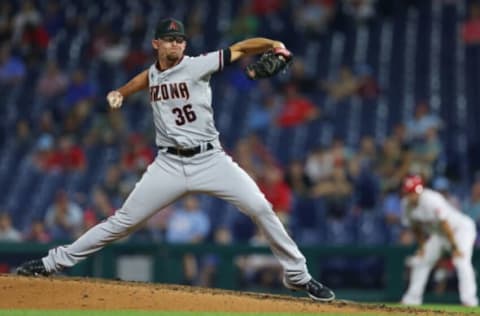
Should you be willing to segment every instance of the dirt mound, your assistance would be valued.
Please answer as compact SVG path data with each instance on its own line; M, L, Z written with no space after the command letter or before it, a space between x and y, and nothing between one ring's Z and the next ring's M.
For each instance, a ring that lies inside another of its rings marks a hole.
M367 312L386 315L390 312L398 315L399 309L394 309L380 305L366 305L343 302L337 302L325 304L314 302L307 298L297 298L285 296L219 290L171 285L164 285L133 282L111 281L96 279L81 279L60 277L52 278L30 278L11 275L0 275L0 309L73 309L77 310L88 309L104 309L113 310L130 309L176 311L217 311L240 312L303 312L316 313L327 312L332 313L339 312L344 313ZM438 312L428 312L402 309L403 313L425 315L438 315Z

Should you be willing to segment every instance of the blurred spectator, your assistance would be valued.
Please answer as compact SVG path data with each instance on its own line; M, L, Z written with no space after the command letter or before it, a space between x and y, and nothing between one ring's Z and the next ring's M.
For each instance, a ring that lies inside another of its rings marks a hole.
M335 2L331 0L306 0L302 5L296 6L294 14L294 19L303 33L312 38L316 38L320 35L323 35L327 30L334 17L335 11Z
M35 219L37 220L33 220L28 233L25 239L25 240L31 242L44 243L48 243L52 240L46 229L45 225L43 221L39 219Z
M199 280L198 284L203 287L215 287L215 279L218 265L221 261L221 257L217 253L213 253L205 256L202 260L201 270L199 274ZM215 244L220 245L229 245L233 242L233 238L230 230L225 227L221 226L216 228L213 234L213 240Z
M56 194L54 202L48 209L45 218L46 225L51 235L54 240L71 240L79 236L83 227L82 228L83 220L83 214L79 205L72 201L70 199L65 191L59 190Z
M38 117L37 125L35 128L38 133L38 134L42 135L43 134L48 134L52 135L56 134L57 130L57 126L55 124L54 116L52 112L48 110L46 110L41 113L39 119Z
M353 204L355 212L374 212L376 211L380 193L380 180L373 170L373 161L365 159L362 160L362 156L358 155L349 161L348 174L353 187Z
M50 134L44 134L37 140L36 149L33 157L35 166L40 170L47 172L62 171L83 171L86 167L86 159L82 148L74 144L72 136L68 135L62 135L58 140L58 146L55 145L55 140Z
M377 148L375 143L375 139L371 136L363 136L360 141L360 147L358 153L356 154L357 158L358 156L359 162L362 166L367 165L372 166L376 165L378 157L377 152Z
M102 21L97 25L93 29L92 35L90 37L89 53L91 58L98 58L102 53L108 46L110 41L111 29L106 21Z
M105 219L114 214L115 209L112 204L109 200L108 196L100 187L96 187L92 190L90 201L92 202L87 207L84 212L86 217L90 220L95 224Z
M412 159L410 168L411 172L418 173L422 174L424 178L430 180L435 172L435 167L438 160L443 149L443 147L438 136L436 128L433 127L426 130L424 137L420 139L413 143L412 150Z
M398 123L393 126L392 134L391 132L390 138L398 143L401 149L405 149L409 147L410 142L407 128L405 124L401 123Z
M277 12L282 8L283 2L284 1L278 0L252 0L252 8L255 15L260 16L267 16L273 14Z
M58 2L55 0L53 1L48 1L46 7L46 11L44 15L44 21L43 23L48 33L51 38L55 36L60 31L64 28L65 24L65 18L63 13L60 7Z
M85 154L83 150L80 146L75 144L73 136L67 135L62 135L58 141L58 151L57 156L59 160L63 170L68 171L84 171L86 167L86 159Z
M122 178L122 174L121 169L119 165L112 164L108 166L104 178L103 176L103 181L100 186L103 192L105 192L109 199L114 205L118 205L120 202L120 186Z
M259 84L258 81L249 79L245 74L244 68L253 62L253 57L247 57L239 60L237 67L231 67L231 69L227 69L228 82L231 86L235 87L235 90L240 93L245 95L248 93Z
M207 51L205 44L206 38L206 32L204 28L205 20L207 15L202 4L199 3L192 8L189 15L187 19L187 30L186 32L189 36L188 45L188 49L191 54L195 56Z
M333 164L338 167L345 167L345 169L348 165L348 161L353 157L353 153L351 149L347 146L346 146L344 141L343 140L339 138L335 138L332 142L330 153L332 156Z
M376 79L373 75L372 69L367 65L362 65L357 68L358 88L357 92L360 97L365 100L371 101L376 99L380 93L380 87L379 87Z
M70 10L63 11L65 12L65 31L69 34L75 34L80 30L83 28L93 28L95 31L97 28L96 26L92 27L88 22L86 17L87 16L82 14L78 14L78 10L74 7L70 7Z
M271 94L264 96L260 102L253 102L249 111L247 121L247 127L249 131L257 131L259 132L266 131L274 121L277 100L274 94Z
M0 241L4 241L17 242L21 241L21 234L13 227L10 215L6 212L0 212Z
M128 51L128 52L123 61L123 66L125 70L129 76L134 76L132 75L141 71L141 70L145 68L145 64L149 61L149 55L146 54L142 49L138 48L137 49L133 48Z
M477 224L480 224L480 181L476 181L473 185L471 189L470 195L469 197L464 204L463 209L464 209L466 214L472 218Z
M256 15L252 11L252 9L250 1L244 1L238 11L235 15L232 21L231 26L229 33L231 42L237 42L237 41L256 36L258 33L259 21Z
M174 205L170 205L156 213L149 219L147 223L147 227L153 240L153 241L162 242L165 240L165 236L168 223L170 218L174 211Z
M291 127L295 126L317 119L320 115L320 110L315 104L305 97L299 94L295 85L291 84L288 84L285 90L285 100L280 112L277 117L277 123L282 127Z
M183 207L175 209L167 225L166 238L168 243L198 243L203 241L207 236L210 230L210 220L203 210L199 209L199 201L194 195L187 195L183 201ZM183 258L184 276L184 283L189 285L194 284L195 280L199 276L197 258L192 254L186 253Z
M112 33L109 37L108 43L100 53L100 60L101 60L112 66L118 65L125 59L128 53L129 47L126 41L118 34Z
M82 70L78 69L72 74L72 79L66 91L65 104L62 110L64 116L72 109L79 104L84 101L89 102L96 96L96 87L86 79L85 73Z
M405 175L409 172L411 156L408 151L402 149L397 141L393 138L389 138L383 143L383 147L378 160L377 171L382 181L381 187L384 191L395 190L399 188L401 181Z
M307 74L306 66L304 62L301 57L296 57L293 61L290 68L288 72L290 76L289 83L297 87L298 91L301 93L316 93L321 85L321 81L319 81L316 77L312 75L312 69L309 69L309 72Z
M122 201L125 201L128 197L133 189L134 189L136 184L140 179L142 175L142 171L138 169L133 172L127 173L129 172L123 173L122 174L122 178L119 185L119 196L117 197L119 202L117 205L120 206L122 205Z
M202 209L200 209L198 200L194 195L189 195L183 199L183 207L177 208L174 211L168 223L166 235L168 243L197 243L203 241L206 237L210 230L210 221L208 217Z
M262 162L257 160L254 155L253 150L250 143L249 143L248 139L241 139L236 143L234 151L234 156L233 154L235 160L253 179L257 179L259 174L262 167Z
M13 11L12 4L8 1L2 1L0 4L0 46L3 46L4 43L11 42L13 34Z
M415 244L415 236L413 232L409 229L405 229L400 232L399 240L398 238L398 244L404 246L411 246Z
M42 96L46 98L53 98L59 96L65 92L68 84L68 77L60 70L58 66L54 61L51 61L46 64L45 71L41 75L37 83L37 93Z
M127 136L128 132L128 127L124 117L121 111L111 111L107 113L95 115L95 116L89 130L88 130L84 140L86 144L90 146L97 145L116 145L124 144L122 140L129 136Z
M139 133L134 133L129 136L126 146L124 146L121 161L123 169L127 171L144 171L148 166L154 160L155 154L152 148L147 143L143 135Z
M307 175L304 170L304 165L303 161L299 160L295 160L289 163L287 171L285 177L286 184L290 187L295 195L298 196L308 197L310 195L310 191L312 186L312 183L310 179Z
M87 231L94 227L98 222L98 220L93 212L86 210L83 214L83 225L82 230L81 228L82 233Z
M480 3L472 1L469 8L469 15L468 19L464 23L462 29L462 36L465 43L469 45L476 45L480 44Z
M360 84L359 79L355 77L351 69L347 66L343 65L340 69L338 73L338 77L334 80L321 82L322 87L328 94L329 98L331 98L334 103L340 102L354 95L358 91Z
M16 139L15 141L17 145L25 147L30 146L31 146L33 141L32 138L32 133L30 123L25 119L21 119L17 121L16 126Z
M147 34L147 28L145 18L142 14L136 13L131 14L129 20L131 24L130 27L128 39L130 40L130 49L127 51L123 61L124 68L129 76L132 76L137 73L142 71L145 67L145 65L149 59L150 55L147 54L143 47L146 34ZM189 47L191 39L189 35ZM189 31L186 33L190 35Z
M269 163L274 164L276 163L274 158L259 138L254 134L250 134L250 135L237 141L234 151L233 156L235 161L256 181L263 173L264 164Z
M336 218L342 218L350 211L350 200L353 188L347 177L346 173L343 167L335 166L331 176L323 181L316 183L313 189L313 197L322 197L325 201L325 207L328 216Z
M426 135L429 129L433 128L439 130L442 126L442 122L440 118L436 115L430 112L428 105L425 101L420 101L417 105L415 109L415 113L413 118L407 122L406 126L409 139L414 141L423 139Z
M57 152L55 144L55 140L52 135L48 134L42 134L36 142L33 154L32 155L32 162L35 167L40 171L45 172L57 172L62 170L62 166L61 162L58 158Z
M63 104L63 109L58 113L63 120L63 128L65 133L76 134L80 133L85 128L92 110L95 93L94 90L95 90L94 86L87 83L81 85L83 86L70 87L67 91L67 95L66 97L67 103ZM69 104L67 100L73 100L77 98L77 102Z
M346 15L350 17L357 23L363 23L367 22L372 19L375 15L375 8L374 4L377 0L343 0L343 11Z
M250 254L252 255L239 256L235 259L235 263L241 271L244 280L248 285L252 285L270 288L278 288L282 283L282 268L273 255L267 254ZM250 239L249 243L251 246L262 247L266 247L268 244L264 234L258 230L257 230L254 236Z
M50 38L45 28L40 24L29 23L25 25L23 33L21 38L20 47L22 52L26 59L29 64L33 63L37 63L44 58L46 54L46 50L48 46Z
M143 46L145 38L147 34L147 28L145 16L138 12L132 12L129 16L129 36L131 47L135 49L139 49Z
M35 6L34 1L28 0L24 1L23 0L20 10L14 17L13 23L14 27L14 34L13 38L14 42L21 40L22 35L26 26L30 24L31 25L38 25L41 21L41 15Z
M401 197L399 193L399 189L395 190L391 190L386 193L383 199L382 211L383 211L384 218L386 222L390 229L394 229L395 226L401 227L401 218L402 210Z
M10 46L7 44L3 44L0 48L0 85L14 85L18 83L25 77L26 73L26 68L22 59L11 54Z
M382 201L381 209L384 222L386 226L386 233L391 244L403 244L408 245L413 244L413 236L408 236L407 232L403 227L401 222L402 210L401 197L399 191L399 187L395 189L389 189L384 195ZM411 238L411 242L408 242L407 238Z
M319 146L310 153L307 158L305 167L305 171L308 177L313 183L317 183L325 179L330 177L333 172L334 164L333 156L328 148L324 148Z
M223 245L228 245L232 243L233 239L231 232L227 227L219 226L221 227L217 227L214 233L214 241L216 244Z
M284 180L282 172L278 167L271 163L265 165L264 168L263 177L258 182L259 188L264 194L266 198L272 205L273 210L275 211L277 215L284 224L288 224L292 203L292 193L290 188Z

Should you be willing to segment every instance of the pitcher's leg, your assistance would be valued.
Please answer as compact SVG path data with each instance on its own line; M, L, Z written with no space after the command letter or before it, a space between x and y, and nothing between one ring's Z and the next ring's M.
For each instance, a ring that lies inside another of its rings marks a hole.
M101 249L106 245L129 234L133 231L157 211L163 208L185 193L185 181L180 173L172 173L172 170L166 170L164 164L158 159L150 165L125 202L122 207L106 220L96 225L86 232L78 239L70 245L58 247L50 250L47 256L42 259L46 269L49 272L57 271L65 267L70 267L84 259L89 255Z
M233 204L249 216L250 216L265 236L273 253L277 257L284 269L287 280L293 284L304 284L309 281L311 277L307 270L305 257L299 250L297 246L287 233L283 225L273 211L271 206L256 184L247 173L240 168L231 158L223 153L214 154L210 162L210 168L193 172L194 176L190 178L192 190L196 190L209 193L225 200Z
M428 277L434 265L440 257L442 246L442 240L437 236L431 236L424 245L424 252L422 256L417 255L412 258L410 262L411 273L410 274L409 286L402 299L402 304L413 305L421 305L423 301L423 296Z

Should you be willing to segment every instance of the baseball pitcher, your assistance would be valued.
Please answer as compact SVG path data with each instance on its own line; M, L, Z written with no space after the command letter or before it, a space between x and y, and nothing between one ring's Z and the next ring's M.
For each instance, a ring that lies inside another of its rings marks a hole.
M112 242L132 232L159 210L190 192L203 192L229 201L252 218L266 236L272 251L284 268L284 283L287 288L305 291L312 299L325 302L333 300L335 296L331 290L314 279L308 272L305 259L276 216L271 206L252 179L222 149L219 140L219 134L214 124L210 83L210 77L243 56L261 54L261 59L246 67L246 75L253 80L273 76L285 68L293 56L281 42L263 38L252 38L237 43L229 47L195 57L185 56L186 36L183 23L169 17L158 24L152 44L157 56L156 62L118 89L107 94L107 100L111 108L121 108L123 99L139 91L148 90L153 114L158 152L156 159L147 169L120 209L105 221L92 228L72 244L51 249L44 258L23 263L16 271L21 275L48 275L73 265Z
M478 304L475 274L471 261L476 234L475 222L448 203L444 197L439 193L424 187L422 178L416 175L405 177L403 184L403 191L405 195L403 202L404 209L402 221L406 226L411 226L416 236L419 248L416 254L408 261L411 268L410 283L408 288L402 299L402 304L413 305L418 305L422 304L424 290L431 270L441 256L443 250L449 250L453 257L453 262L457 272L459 284L460 300L465 306L477 306Z

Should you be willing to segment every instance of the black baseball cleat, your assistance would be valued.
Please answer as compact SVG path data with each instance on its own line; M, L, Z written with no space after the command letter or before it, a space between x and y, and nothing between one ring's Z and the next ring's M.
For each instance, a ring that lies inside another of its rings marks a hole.
M28 261L19 266L16 270L16 274L18 275L27 276L47 276L51 275L51 273L47 271L41 259L38 259L34 260Z
M319 282L313 278L306 283L301 285L288 283L288 282L284 277L283 283L286 288L296 291L306 291L309 297L316 301L327 302L333 301L335 299L335 295L333 291Z

